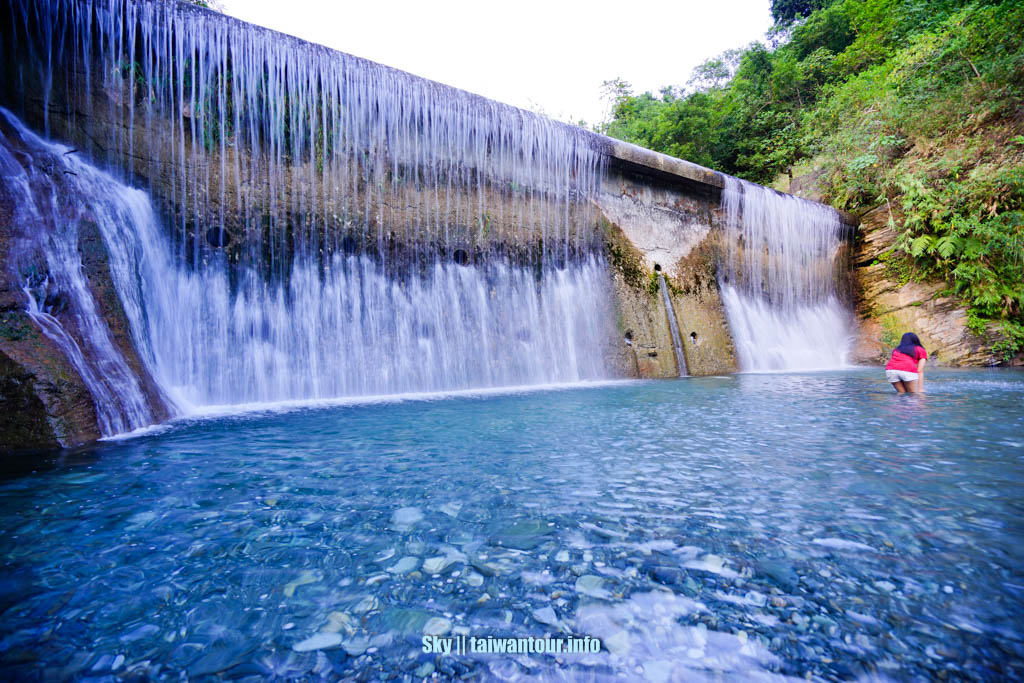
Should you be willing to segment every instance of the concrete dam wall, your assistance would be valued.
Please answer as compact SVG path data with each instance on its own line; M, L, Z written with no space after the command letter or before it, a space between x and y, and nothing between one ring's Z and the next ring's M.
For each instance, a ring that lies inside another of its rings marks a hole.
M722 174L189 5L141 0L0 0L0 151L0 249L0 393L16 410L0 419L0 448L65 446L136 429L203 406L495 387L842 365L851 325L847 246L855 221L827 207L785 196Z

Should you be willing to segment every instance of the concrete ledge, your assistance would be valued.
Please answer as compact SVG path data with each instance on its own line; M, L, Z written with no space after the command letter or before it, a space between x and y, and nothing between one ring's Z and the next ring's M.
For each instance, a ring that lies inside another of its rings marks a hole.
M725 180L722 174L691 162L676 158L629 143L599 135L602 145L602 151L610 159L632 169L646 169L653 175L684 180L713 188L718 191L725 187Z
M611 165L642 175L646 175L684 186L703 195L718 197L725 186L725 176L721 173L688 161L676 158L616 139L598 135L603 153L609 160ZM842 224L854 228L860 224L860 220L853 214L837 209Z

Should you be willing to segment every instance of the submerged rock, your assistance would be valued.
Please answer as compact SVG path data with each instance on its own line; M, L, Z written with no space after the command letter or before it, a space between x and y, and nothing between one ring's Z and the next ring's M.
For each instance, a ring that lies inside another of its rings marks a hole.
M554 533L554 527L550 526L544 520L521 520L501 530L491 538L491 542L495 545L522 550L532 550L538 546Z
M318 582L323 578L320 572L312 570L306 570L301 573L299 577L284 586L283 592L286 597L292 597L298 587Z
M336 633L318 633L292 646L296 652L305 652L336 647L342 643L342 638L340 634Z
M411 556L404 556L393 566L386 571L397 574L406 574L415 570L419 565L419 558Z
M405 507L397 510L393 513L392 518L393 524L397 527L410 527L424 519L424 515L420 509L416 507Z
M791 565L782 560L764 560L757 564L758 572L767 577L788 592L793 591L799 582L799 577Z
M531 616L540 623L552 626L558 626L560 622L553 608L549 606L537 609L532 611Z
M432 617L425 623L423 630L424 635L433 636L439 636L447 634L452 629L452 622L447 619L439 617Z
M585 575L578 578L575 584L575 588L578 593L592 597L599 598L607 598L610 594L604 587L604 580L600 577L593 575Z

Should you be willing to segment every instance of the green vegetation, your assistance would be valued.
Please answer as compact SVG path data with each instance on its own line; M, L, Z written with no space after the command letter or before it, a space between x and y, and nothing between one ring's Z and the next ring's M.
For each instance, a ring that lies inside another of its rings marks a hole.
M967 305L972 329L979 333L996 322L1005 334L996 351L1008 356L1024 348L1024 38L1024 3L948 0L772 0L772 10L777 24L769 36L770 45L754 44L707 61L695 70L686 88L665 87L660 94L632 94L627 83L611 80L605 84L613 105L611 120L598 131L764 184L811 168L823 171L817 183L825 201L857 213L885 203L898 241L884 260L898 280L942 280Z
M902 335L904 331L895 317L890 314L883 314L881 315L875 314L882 328L881 341L888 347L894 347L899 345Z

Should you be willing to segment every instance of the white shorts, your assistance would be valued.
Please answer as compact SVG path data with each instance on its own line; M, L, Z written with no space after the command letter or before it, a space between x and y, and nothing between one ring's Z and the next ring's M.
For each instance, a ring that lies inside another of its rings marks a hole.
M893 383L900 381L909 382L918 380L918 373L898 370L886 370L885 372L887 381Z

